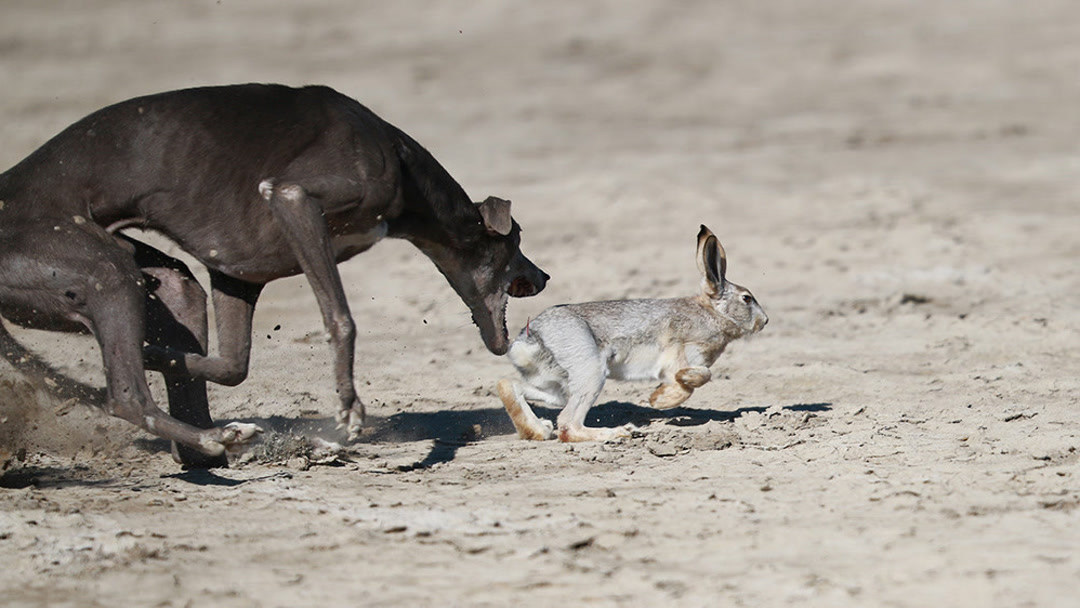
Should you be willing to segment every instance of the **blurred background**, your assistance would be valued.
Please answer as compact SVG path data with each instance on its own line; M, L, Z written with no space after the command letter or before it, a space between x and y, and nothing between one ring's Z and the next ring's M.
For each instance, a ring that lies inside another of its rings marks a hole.
M522 251L554 277L542 295L510 303L510 334L547 306L568 301L692 295L698 288L693 239L704 222L728 250L729 278L752 289L770 315L769 327L752 341L733 344L688 406L713 423L666 427L667 437L704 439L691 457L660 460L642 446L594 446L577 459L555 444L521 446L491 389L512 367L484 349L467 311L427 259L406 243L387 241L340 267L358 328L356 375L375 428L401 432L402 441L372 449L428 451L432 440L460 430L447 422L480 421L489 440L462 447L460 461L437 467L387 481L411 504L452 492L466 520L480 502L503 509L526 531L492 551L445 558L442 589L458 589L465 579L500 604L507 593L480 574L577 581L578 587L547 586L548 599L585 588L609 600L645 584L655 597L722 597L762 606L781 595L796 603L831 592L829 605L938 605L1050 605L1075 595L1076 404L1080 396L1080 239L1080 5L1074 0L709 0L548 2L323 0L303 3L229 0L180 2L3 0L0 4L0 169L12 166L70 123L111 102L175 88L240 82L323 83L357 99L425 145L474 198L507 197L524 229ZM305 280L296 277L269 285L256 312L251 377L237 388L211 387L212 412L220 419L308 420L328 428L336 402L320 315ZM104 437L130 447L135 428L34 392L0 363L0 441L36 432L48 452L67 445L83 463ZM358 543L351 527L324 557L337 576L323 594L368 587L356 574L357 552L376 554L385 586L410 580L413 557L434 549L375 531ZM100 358L91 340L12 329L21 341L73 376L100 383ZM260 528L249 544L214 546L227 560L253 562L252 596L272 604L285 585L267 585L259 565L275 559L286 569L315 555L267 549ZM544 528L550 499L566 513L592 508L590 522L620 540L567 552L579 530ZM601 399L627 409L648 398L645 386L610 384ZM542 549L521 560L521 572L486 562L520 550L520 539ZM136 466L171 466L158 443ZM327 476L327 486L371 483L372 476ZM687 582L682 589L653 582L657 573ZM611 571L577 567L593 557L612 565ZM112 503L114 492L104 493L86 512ZM443 422L412 432L409 419Z

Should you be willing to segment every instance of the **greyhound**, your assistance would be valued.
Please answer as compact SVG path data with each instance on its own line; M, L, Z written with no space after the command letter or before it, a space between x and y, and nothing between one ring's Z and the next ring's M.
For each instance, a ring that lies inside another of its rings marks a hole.
M244 381L248 372L253 312L262 287L271 280L303 273L311 284L333 349L339 422L355 439L366 416L355 387L353 365L356 331L336 264L364 251L385 237L406 239L428 256L467 306L488 350L499 356L508 349L505 310L508 298L539 294L550 277L520 252L520 227L510 214L510 202L493 196L476 205L426 148L355 100L327 87L248 84L187 89L140 97L100 109L67 128L0 176L0 315L19 325L64 331L91 331L101 347L106 377L106 411L174 443L174 456L188 466L225 466L224 450L248 441L255 431L249 424L214 428L206 398L205 381L232 386ZM208 269L219 338L217 356L207 355L206 293L182 262L120 232L133 226L167 236ZM145 369L165 373L171 416L156 408L145 381ZM0 324L0 345L11 339Z

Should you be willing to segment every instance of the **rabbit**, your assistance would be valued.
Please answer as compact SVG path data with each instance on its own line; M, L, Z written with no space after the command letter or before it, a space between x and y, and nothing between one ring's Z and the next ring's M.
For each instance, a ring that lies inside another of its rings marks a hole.
M711 379L710 368L731 341L761 331L769 318L749 290L726 280L726 253L716 236L703 224L697 237L697 264L703 276L700 294L684 298L605 301L552 306L528 322L507 351L508 358L522 377L521 383L502 378L497 385L498 394L522 439L545 440L557 435L560 442L606 441L629 436L637 429L631 424L613 428L585 427L586 415L597 399L607 378L629 381L661 381L648 400L653 408L666 409L681 405L693 392ZM557 427L537 417L527 402L532 401L564 408L558 416Z

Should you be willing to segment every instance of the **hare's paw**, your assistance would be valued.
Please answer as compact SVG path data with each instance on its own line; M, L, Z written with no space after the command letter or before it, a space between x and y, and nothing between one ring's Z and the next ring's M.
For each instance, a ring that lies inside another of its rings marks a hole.
M678 406L687 400L692 393L692 389L688 389L680 384L665 384L658 386L650 396L649 401L650 406L657 409L670 409Z
M560 427L558 436L560 441L565 442L575 442L598 441L604 442L619 440L632 437L637 427L631 424L627 424L619 427L605 428L599 428L583 426L574 426Z
M546 440L554 437L554 425L551 420L541 419L537 419L538 425L533 428L533 436L528 438L539 440Z
M709 368L705 367L690 367L679 370L675 375L676 381L683 387L691 391L702 386L711 380L711 372Z

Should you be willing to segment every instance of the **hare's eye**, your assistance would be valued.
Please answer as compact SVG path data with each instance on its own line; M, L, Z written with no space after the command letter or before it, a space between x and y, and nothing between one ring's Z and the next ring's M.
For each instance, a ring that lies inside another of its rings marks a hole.
M743 294L742 297L742 301L746 304L750 304L753 300L753 299L752 295L748 294Z

